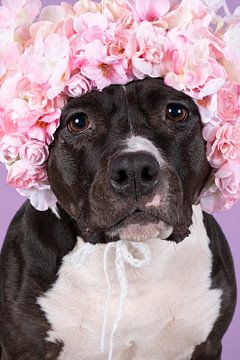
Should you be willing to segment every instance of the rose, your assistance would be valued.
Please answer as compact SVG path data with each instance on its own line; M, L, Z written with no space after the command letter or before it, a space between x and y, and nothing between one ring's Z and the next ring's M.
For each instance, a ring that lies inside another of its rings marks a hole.
M217 187L222 193L226 198L232 199L236 199L240 197L240 160L238 159L234 161L229 161L227 162L216 172L215 177L215 183Z
M37 140L30 140L21 146L19 154L20 154L21 159L25 160L28 163L34 166L39 166L43 164L46 160L47 159L49 154L48 147L47 145Z
M19 152L21 147L27 139L24 136L20 135L4 135L0 140L0 160L3 162L7 163L11 163L17 160L19 156Z
M29 188L33 186L37 183L44 182L47 180L47 174L45 170L41 167L35 167L31 165L25 161L21 159L15 162L10 166L7 178L7 183L12 186L16 188L21 189Z
M65 89L65 92L68 96L73 97L78 97L90 91L91 85L90 87L90 82L84 77L80 74L77 74L71 77L71 78L67 83L67 85Z
M233 205L233 203L230 199L226 199L221 192L217 187L216 184L214 184L208 188L203 190L201 194L200 199L201 208L208 213L213 213L217 211L230 209L229 208Z
M210 125L206 126L203 132L204 138L213 143L208 143L207 148L207 156L210 163L213 167L217 168L221 166L226 160L232 160L236 159L240 157L240 122L234 126L229 123L226 123L222 126L218 128L215 128Z

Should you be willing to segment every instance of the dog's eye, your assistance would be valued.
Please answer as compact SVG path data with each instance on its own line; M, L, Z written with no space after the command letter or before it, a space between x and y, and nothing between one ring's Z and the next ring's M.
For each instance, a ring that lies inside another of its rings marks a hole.
M68 128L71 132L75 133L79 133L84 131L85 130L89 127L89 121L88 116L84 113L80 112L82 113L78 113L71 116L68 122Z
M167 107L167 115L166 113L167 119L177 121L182 121L186 120L189 114L189 113L181 104L177 104L173 103L174 104L169 104Z

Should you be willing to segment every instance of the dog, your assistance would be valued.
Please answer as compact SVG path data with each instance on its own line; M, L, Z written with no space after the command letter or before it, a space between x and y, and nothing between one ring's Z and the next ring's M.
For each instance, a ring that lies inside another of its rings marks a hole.
M121 321L115 335L113 354L113 360L221 360L221 340L231 321L236 303L236 286L232 256L223 233L214 218L200 210L199 195L211 172L206 156L206 145L202 135L201 117L197 105L189 96L165 85L162 78L147 78L130 82L126 86L112 85L101 91L93 91L78 98L71 98L62 110L61 124L50 147L50 154L46 165L50 184L58 200L57 208L42 212L35 210L28 201L20 209L12 221L2 248L0 264L0 330L1 360L41 360L45 359L80 360L107 360L107 348L103 354L99 350L99 336L101 330L106 289L103 266L104 248L110 243L114 244L121 241L148 244L152 258L148 266L137 268L127 266L129 291ZM116 279L115 258L114 251L109 251L108 265L112 286L112 293L109 310L109 321L106 326L106 337L109 338L119 298L119 285ZM90 256L86 267L79 269L71 265L70 256L88 242L98 250Z

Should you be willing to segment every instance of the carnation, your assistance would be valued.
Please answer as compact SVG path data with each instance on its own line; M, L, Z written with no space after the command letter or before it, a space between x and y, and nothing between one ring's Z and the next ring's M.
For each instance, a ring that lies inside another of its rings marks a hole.
M100 91L109 85L126 84L131 81L148 77L162 77L166 84L192 97L198 107L202 118L203 136L206 141L206 156L212 168L210 178L199 197L203 210L210 212L229 209L240 197L240 74L239 70L240 56L239 38L240 34L239 8L231 15L225 0L174 1L174 5L168 0L105 0L97 3L91 0L79 0L73 5L63 2L59 5L42 7L40 0L3 0L0 12L0 159L6 166L8 173L6 181L22 195L28 197L35 209L44 210L53 206L57 201L48 182L46 167L50 146L60 122L61 112L69 97L79 97L93 90Z

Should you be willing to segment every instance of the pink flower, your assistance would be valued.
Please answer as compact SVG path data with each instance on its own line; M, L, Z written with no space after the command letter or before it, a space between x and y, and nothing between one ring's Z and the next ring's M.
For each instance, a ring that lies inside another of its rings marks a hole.
M47 174L45 170L41 167L35 167L33 166L21 159L15 162L10 166L8 174L7 179L8 184L17 188L22 189L33 187L35 183L44 182L47 180Z
M2 4L12 12L16 14L18 16L24 18L28 18L29 21L33 20L39 13L39 12L41 8L41 1L39 0L2 0Z
M97 13L85 13L80 16L74 18L73 26L77 34L71 37L70 41L71 53L71 68L73 71L78 67L83 64L85 59L84 52L86 45L91 43L95 40L99 40L102 44L106 44L112 39L114 35L114 31L112 27L116 28L116 25L111 24L109 28L110 23L109 23L107 18L103 14Z
M22 58L23 63L22 68L25 76L32 82L42 85L49 84L49 88L47 92L48 99L52 99L60 93L64 88L66 79L68 79L69 75L68 63L70 50L69 47L69 42L67 38L54 33L49 35L44 39L38 35L36 41L33 47L29 47L25 52Z
M53 192L49 185L46 183L35 183L31 188L27 189L17 189L20 195L29 198L31 203L34 208L40 211L45 211L52 207L56 205L57 201L56 197Z
M5 118L4 127L7 131L8 133L12 133L15 131L17 131L21 133L25 133L36 121L36 119L40 116L42 112L37 110L31 110L29 109L27 101L18 97L13 100L9 102L9 103L5 108Z
M4 114L4 112L2 108L0 106L0 140L5 134L5 132L3 130Z
M3 134L8 134L12 133L17 130L13 124L9 124L7 120L6 119L6 115L4 109L3 110L0 106L0 134L5 135Z
M218 128L213 128L212 134L208 133L207 135L207 130L204 131L205 139L213 140L213 137L215 137L213 143L209 143L207 147L207 154L208 160L213 168L218 168L224 163L228 160L232 160L240 158L240 121L237 126L233 126L229 123L225 123L224 125Z
M200 200L201 208L208 213L212 214L213 213L219 211L227 210L231 208L234 202L234 201L224 197L222 193L217 187L214 183L212 186L207 189L204 189L202 193L201 192Z
M119 58L115 56L108 56L106 47L98 40L94 40L94 41L85 46L85 55L87 61L82 65L81 70L82 74L95 82L98 89L101 90L111 84L126 84L129 80L127 73L127 64L126 59Z
M45 109L46 113L51 113L56 109L63 109L66 104L67 104L68 100L65 94L63 93L61 93L61 94L54 98L54 99L51 103L51 105L47 106Z
M201 202L202 206L211 210L228 209L240 196L239 186L240 132L240 47L239 43L240 27L240 6L232 16L224 0L175 0L170 4L170 0L111 0L103 1L99 4L90 0L81 0L72 5L65 2L58 6L53 5L44 8L35 22L41 8L41 0L2 0L3 6L0 6L0 148L1 158L9 168L8 181L29 198L31 203L40 210L46 210L48 204L57 202L48 184L44 164L48 156L48 147L54 139L54 134L60 122L61 110L67 102L69 96L74 97L80 96L96 88L100 90L112 84L126 85L129 81L151 77L163 77L166 84L191 96L198 106L202 118L204 138L207 142L207 155L209 163L214 168L211 181L203 192ZM224 19L217 11L221 6L226 13Z
M211 124L207 124L203 129L203 138L207 141L211 143L213 143L215 141L217 132L219 130L220 126L216 126Z
M64 91L68 96L73 97L78 97L90 91L91 87L90 82L84 77L80 74L74 74L67 83L66 86L65 91Z
M166 50L165 56L163 60L163 70L165 77L165 83L179 90L183 91L194 98L199 99L216 93L225 83L226 73L224 67L215 59L215 55L211 51L212 44L213 40L208 38L206 31L205 30L204 38L199 38L197 34L201 29L199 29L198 23L194 23L185 30L176 28L168 32L167 36L169 40L169 44Z
M1 80L6 73L7 72L7 68L3 60L4 59L0 59L0 82Z
M215 181L216 185L218 188L227 199L237 200L240 196L240 160L239 158L235 161L229 161L227 162L216 172L215 177Z
M130 17L133 21L133 17L128 5L124 0L124 2L120 0L121 1L116 0L118 1L110 2L104 2L103 5L103 13L107 18L109 20L112 22L119 22L119 19L121 19L121 24L124 27L123 23L125 23L127 18L132 22L130 19Z
M70 53L70 57L69 66L71 70L71 72L75 72L78 67L79 69L85 60L86 60L84 54L84 46L85 42L83 43L81 36L78 34L74 34L70 39L70 49L71 49Z
M113 35L113 26L104 15L100 14L93 14L87 13L75 18L73 26L77 34L76 38L77 42L76 44L78 49L84 50L86 45L94 41L94 40L98 40L102 42L102 43L106 43ZM74 51L74 48L71 49Z
M76 2L73 7L74 10L77 15L80 15L86 13L95 13L100 11L100 6L102 6L95 1L91 0L82 0L77 2Z
M0 160L3 162L7 163L11 163L19 159L19 152L22 145L26 142L26 138L24 136L20 135L4 135L0 140Z
M97 28L103 32L107 30L108 26L108 20L103 14L97 13L87 13L74 18L74 28L77 33L82 34L87 30L90 29L92 30Z
M49 63L49 67L51 67L51 75L49 81L50 88L47 92L49 99L53 99L55 97L60 94L60 92L64 89L66 81L70 78L70 72L68 67L69 57L70 52L69 43L68 39L64 36L59 36L56 34L51 34L45 41L45 47L44 56L48 59Z
M140 79L143 79L146 75L152 77L157 77L161 76L161 62L164 56L163 48L167 43L164 29L157 27L155 27L150 23L144 20L139 26L136 32L136 50L132 49L131 52L133 52L132 61L132 70L135 76ZM129 52L129 46L128 49Z
M21 159L22 159L31 165L35 166L39 166L43 164L47 159L49 155L48 149L47 145L37 140L29 140L23 144L20 149L19 154Z
M224 122L227 121L233 123L239 118L240 118L240 90L238 86L234 84L232 84L226 83L225 86L220 89L217 94L218 102L218 115Z
M158 18L163 16L169 11L170 7L170 5L169 0L163 0L159 1L153 0L127 0L126 2L132 10L135 18L138 21L144 20L151 21L157 20Z
M240 40L239 42L240 36L240 24L238 23L235 25L230 26L228 30L224 34L223 38L226 43L226 45L224 51L223 51L226 58L228 60L234 64L238 65L239 67L240 61Z
M202 99L195 100L196 103L198 107L201 117L202 122L205 126L205 124L210 124L214 127L218 126L221 121L217 115L217 94L213 94L215 95L203 97Z
M179 6L179 7L174 8L170 11L164 16L164 19L167 23L167 28L170 30L176 27L184 27L190 23L191 23L193 16L192 18L192 13L191 9L189 9L184 2L183 0Z
M40 21L56 23L60 23L67 20L68 18L73 16L74 14L73 9L71 4L65 3L61 3L61 5L50 5L43 8L39 16Z
M130 59L132 55L132 53L130 54L128 53L127 48L131 42L130 40L129 42L129 35L127 31L123 29L117 29L116 32L115 36L110 40L108 40L108 44L109 48L108 47L109 55L111 55L116 56L120 58L125 58L123 57L129 56ZM132 49L133 53L135 53L136 49L135 50L136 44L134 40L134 49Z
M61 110L60 109L56 109L56 110L48 114L46 114L37 120L33 126L28 130L28 134L32 139L36 139L49 145L53 140L54 139L53 135L55 132L60 123Z
M22 72L20 71L11 71L13 72L8 72L8 76L4 78L4 79L2 83L0 81L0 105L3 109L4 108L8 105L10 100L16 99L18 96L17 89L17 85L22 78Z
M20 49L18 45L14 43L15 44L11 44L7 45L1 49L1 59L3 67L3 68L2 72L5 68L5 73L7 70L11 70L13 73L11 74L15 75L20 74L16 72L18 71L19 72L21 71L20 66ZM1 69L0 72L1 73Z
M27 101L28 107L31 110L36 110L42 112L42 111L47 105L50 101L48 100L46 92L47 88L45 87L29 81L29 79L25 78L23 78L18 84L17 89L19 97Z

